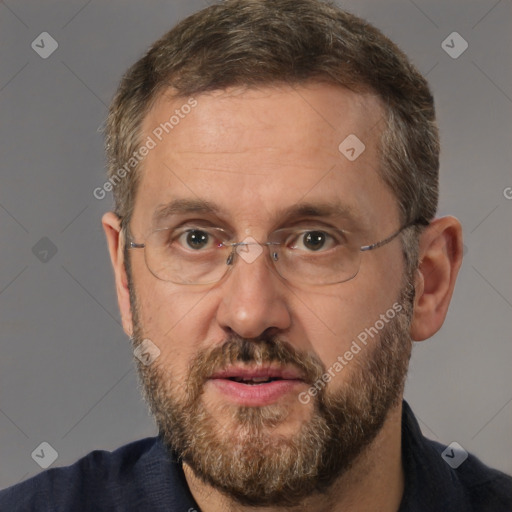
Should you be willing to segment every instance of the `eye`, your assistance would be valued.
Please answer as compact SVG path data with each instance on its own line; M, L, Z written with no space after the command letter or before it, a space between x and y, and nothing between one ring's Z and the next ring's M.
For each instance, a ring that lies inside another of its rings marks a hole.
M211 248L215 246L220 246L221 241L215 238L212 234L205 230L199 229L188 229L182 233L176 238L179 244L183 246L188 249L192 249L196 251Z
M318 251L331 249L337 242L333 236L325 231L317 230L311 230L309 231L302 231L294 235L291 241L291 243L286 245L292 249L303 250L310 252L318 252Z

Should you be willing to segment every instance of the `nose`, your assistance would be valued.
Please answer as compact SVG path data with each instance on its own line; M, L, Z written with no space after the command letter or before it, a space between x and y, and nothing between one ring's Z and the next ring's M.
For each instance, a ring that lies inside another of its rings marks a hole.
M289 328L291 323L290 309L287 299L287 288L274 270L270 266L268 259L268 249L253 245L251 251L239 252L235 257L234 266L227 275L220 288L222 296L217 312L217 321L224 330L231 330L244 338L256 338L261 335L267 330L283 331ZM253 252L262 251L256 256Z

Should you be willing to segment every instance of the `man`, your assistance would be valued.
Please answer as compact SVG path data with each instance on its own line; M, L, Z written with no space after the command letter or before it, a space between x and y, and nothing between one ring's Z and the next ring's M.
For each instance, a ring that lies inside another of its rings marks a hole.
M461 224L453 217L437 218L439 147L432 96L425 81L396 46L366 22L318 0L228 0L189 17L162 38L125 75L110 110L107 132L110 177L117 208L103 217L124 329L133 341L144 392L159 427L159 438L138 441L111 453L94 452L68 468L51 469L0 494L0 510L275 511L499 511L512 510L511 478L487 467L471 455L454 469L442 455L445 447L424 438L409 407L402 398L412 343L435 335L444 322L462 257Z

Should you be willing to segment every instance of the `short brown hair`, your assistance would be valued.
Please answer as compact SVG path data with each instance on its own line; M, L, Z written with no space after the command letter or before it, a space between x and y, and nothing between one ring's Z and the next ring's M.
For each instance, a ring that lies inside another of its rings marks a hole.
M402 224L419 219L431 220L436 213L438 196L439 145L433 98L426 81L397 46L370 24L330 3L319 0L227 0L198 12L183 20L154 44L143 57L126 72L112 103L107 121L106 140L110 179L129 160L140 144L142 122L160 92L173 87L177 97L185 97L232 86L251 86L321 82L338 85L356 91L377 93L385 107L386 123L380 141L381 176L397 197ZM120 216L123 227L127 227L131 217L137 185L140 164L114 187L115 212ZM409 264L416 261L415 232L412 239L405 233L405 253Z

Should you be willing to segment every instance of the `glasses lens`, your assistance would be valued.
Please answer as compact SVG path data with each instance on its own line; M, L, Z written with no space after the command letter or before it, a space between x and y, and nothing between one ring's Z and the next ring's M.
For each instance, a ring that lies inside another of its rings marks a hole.
M269 239L270 258L280 276L291 282L313 285L322 285L340 283L353 278L359 270L361 255L359 246L349 243L344 232L337 230L317 230L285 229L275 232ZM148 268L159 279L180 284L209 284L218 282L231 267L230 254L234 256L233 249L227 242L226 235L223 231L213 228L191 228L178 230L164 229L155 231L147 238L145 246L145 255ZM260 254L262 248L258 246L259 251L244 251L237 246L236 255L251 264L250 256L254 253ZM244 250L256 244L243 244Z
M177 234L168 229L164 229L153 232L146 241L146 263L150 271L158 278L165 281L169 281L179 284L207 284L219 281L227 270L226 260L231 249L227 247L221 246L216 233L211 230L194 229Z
M312 285L323 285L339 283L352 279L358 273L360 264L361 254L359 251L350 251L345 248L333 251L333 254L327 257L317 256L308 256L289 251L280 251L279 257L274 263L279 274L288 281L297 282Z
M323 285L339 283L349 280L357 274L360 266L361 254L358 246L348 241L343 232L336 230L281 230L275 233L274 240L281 240L273 251L278 257L272 259L279 274L288 281L313 285Z

